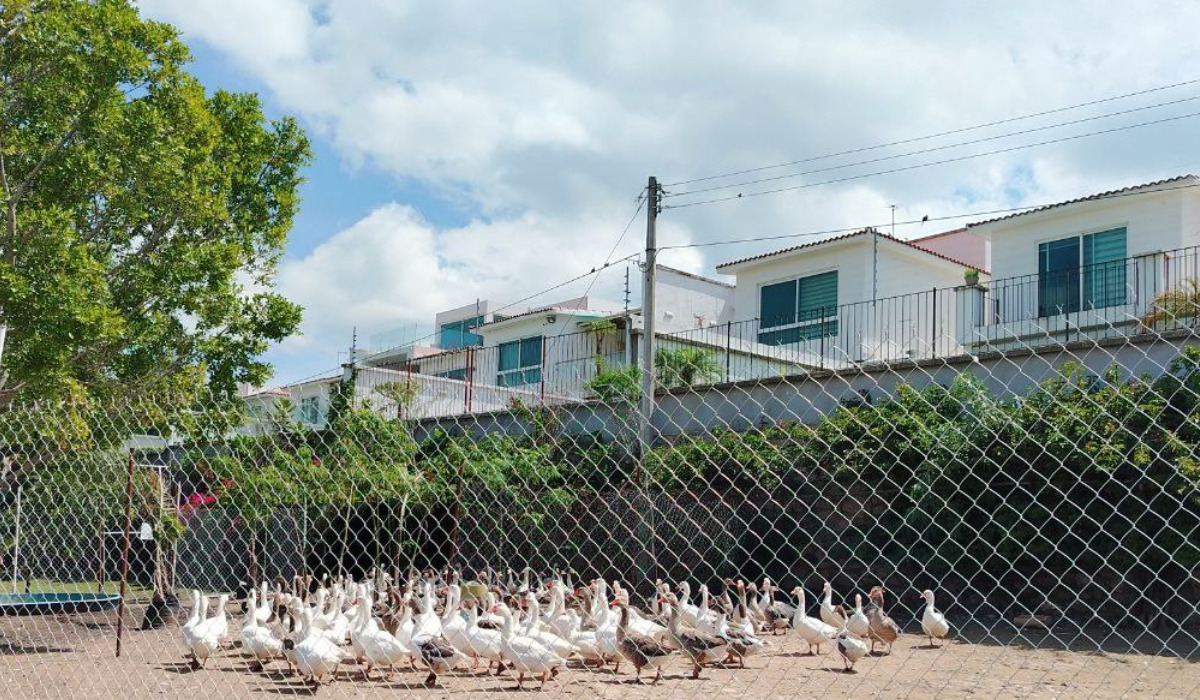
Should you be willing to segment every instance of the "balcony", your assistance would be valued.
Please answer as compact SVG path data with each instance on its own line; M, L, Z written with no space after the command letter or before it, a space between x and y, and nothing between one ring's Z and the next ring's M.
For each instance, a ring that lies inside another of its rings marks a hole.
M1196 310L1176 310L1168 315L1156 307L1156 300L1165 293L1178 290L1200 278L1200 248L1193 247L1140 255L1116 261L1047 273L995 280L984 286L962 287L957 290L960 342L967 349L1007 350L1044 344L1117 337L1150 330L1160 331L1190 325Z

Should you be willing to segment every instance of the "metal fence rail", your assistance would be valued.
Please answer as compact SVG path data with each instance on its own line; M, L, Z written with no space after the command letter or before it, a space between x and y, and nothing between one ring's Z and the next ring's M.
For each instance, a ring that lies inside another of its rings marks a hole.
M0 487L0 547L3 557L0 675L12 697L228 697L260 692L348 697L500 694L522 684L555 696L710 697L728 693L825 697L1197 697L1200 685L1200 350L1184 297L1135 333L997 348L756 374L734 370L734 358L757 336L722 331L729 355L714 354L712 338L679 336L666 343L648 451L639 449L638 375L606 359L630 351L622 334L582 336L580 353L542 353L566 367L554 374L601 388L588 396L514 386L472 411L420 413L403 371L361 368L336 385L320 426L294 421L289 398L145 397L135 406L94 403L6 407L0 415L0 451L9 477ZM113 610L99 610L126 579L121 656ZM657 688L635 688L626 681L656 678Z

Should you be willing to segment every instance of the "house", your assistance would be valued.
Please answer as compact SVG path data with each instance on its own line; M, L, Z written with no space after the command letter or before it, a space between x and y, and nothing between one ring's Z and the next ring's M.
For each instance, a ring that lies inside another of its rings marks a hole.
M946 240L924 246L869 229L720 264L719 272L735 275L733 333L742 341L781 348L808 366L835 367L928 354L933 348L946 355L958 352L954 316L946 305L937 309L937 301L946 294L935 292L963 285L967 271L981 271L979 251L971 251L972 261L960 260L938 250L942 245L951 250L963 245L960 232L948 232Z
M968 225L969 232L987 243L991 283L959 291L964 320L960 340L965 347L1004 350L1050 341L1056 342L1129 333L1141 324L1159 295L1177 288L1187 280L1200 279L1197 256L1200 237L1200 179L1191 174L1095 194Z

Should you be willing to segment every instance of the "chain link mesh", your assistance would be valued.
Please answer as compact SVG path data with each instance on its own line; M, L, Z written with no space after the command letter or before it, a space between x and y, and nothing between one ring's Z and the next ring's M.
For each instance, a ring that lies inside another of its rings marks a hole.
M0 543L4 552L0 660L4 697L236 697L258 692L349 697L496 694L521 686L569 696L952 697L1194 698L1200 695L1200 460L1200 348L1187 315L1175 310L1116 332L1008 336L998 351L930 345L901 359L839 360L812 347L756 356L733 325L663 338L651 446L642 449L637 370L627 369L633 338L613 329L545 339L537 364L508 348L474 348L444 358L444 373L366 366L320 382L244 397L148 396L135 403L8 406L0 416ZM125 578L120 654L115 610Z

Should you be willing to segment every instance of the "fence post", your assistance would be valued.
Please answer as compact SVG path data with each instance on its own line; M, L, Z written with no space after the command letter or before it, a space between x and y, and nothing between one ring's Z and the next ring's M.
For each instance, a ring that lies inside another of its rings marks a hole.
M98 525L97 573L97 594L102 593L104 584L105 574L104 527L103 520L99 520Z
M127 584L129 569L129 560L131 544L131 532L134 460L133 450L129 449L125 511L124 538L122 561L122 570L117 617L116 642L115 656L120 658L123 632L123 621L126 610L125 600L127 592Z
M725 381L728 382L731 378L731 351L732 329L732 321L727 321L726 344L726 354Z
M463 462L460 460L457 471L457 484L453 516L450 553L447 559L447 565L452 568L456 567L456 561L459 549L458 543L460 530L461 510L461 505L464 485L463 472Z
M12 564L13 572L12 588L13 593L17 593L18 586L20 559L20 540L22 521L22 503L23 485L18 483L15 510L15 532Z
M936 358L938 353L936 345L937 341L937 295L938 291L935 286L932 291L931 341L932 355Z
M471 405L471 393L473 378L473 352L471 347L466 347L464 377L465 381L464 388L464 413L470 413Z

